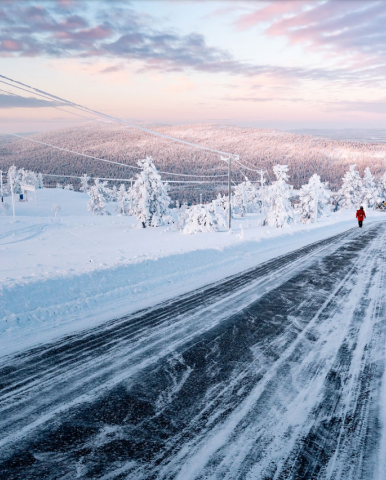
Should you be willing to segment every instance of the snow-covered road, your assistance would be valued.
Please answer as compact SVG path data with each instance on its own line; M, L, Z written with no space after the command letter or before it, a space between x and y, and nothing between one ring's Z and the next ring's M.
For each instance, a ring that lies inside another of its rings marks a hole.
M386 223L367 224L364 230L354 229L269 261L243 273L156 306L63 339L1 360L0 370L0 470L7 479L177 479L181 480L198 479L384 479L386 468L386 383L384 379L386 334L385 299Z

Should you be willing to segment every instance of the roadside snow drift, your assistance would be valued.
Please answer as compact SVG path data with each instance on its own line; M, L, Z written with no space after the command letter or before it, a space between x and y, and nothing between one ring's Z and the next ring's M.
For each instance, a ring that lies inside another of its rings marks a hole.
M262 262L356 226L355 212L347 210L332 214L319 220L317 224L299 224L280 229L261 226L261 216L256 214L234 219L231 234L226 231L183 236L174 226L141 229L134 218L119 215L114 211L116 204L108 205L111 216L93 216L87 209L88 195L72 191L59 189L42 189L37 192L37 205L33 201L16 203L16 224L10 215L0 215L0 354L4 355L57 337L64 334L90 327L107 320L138 310L257 265ZM367 222L386 220L386 215L376 212L368 212ZM52 208L53 204L61 205L60 217L55 217Z

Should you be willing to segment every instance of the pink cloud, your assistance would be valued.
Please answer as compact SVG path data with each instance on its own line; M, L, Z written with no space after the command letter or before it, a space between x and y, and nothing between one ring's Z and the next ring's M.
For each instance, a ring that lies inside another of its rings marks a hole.
M84 40L100 40L109 37L112 33L111 29L107 28L108 27L101 25L88 29L81 30L74 32L68 31L64 31L58 32L55 36L60 39L77 40L83 41Z
M287 38L291 44L303 44L310 48L319 49L337 57L341 55L348 55L357 62L361 62L361 57L372 58L370 64L376 59L384 61L386 52L385 45L384 27L386 20L386 1L369 0L362 2L354 0L338 1L334 0L322 1L301 0L297 1L284 1L271 1L263 7L259 7L253 12L241 16L235 23L237 29L248 29L263 23L268 23L265 33L272 37L282 36Z
M1 43L1 51L12 52L20 51L22 47L21 43L17 41L13 40L3 40Z
M295 13L302 10L309 0L284 0L282 1L277 1L271 2L267 5L254 11L242 15L235 23L238 29L243 30L251 28L257 24L264 22L270 22L285 15Z

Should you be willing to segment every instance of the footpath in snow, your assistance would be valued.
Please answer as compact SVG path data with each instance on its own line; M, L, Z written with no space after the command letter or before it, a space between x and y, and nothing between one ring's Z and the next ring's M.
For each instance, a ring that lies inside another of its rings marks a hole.
M104 321L127 314L240 272L275 257L356 226L355 211L341 211L319 220L317 224L298 224L289 228L277 229L260 226L261 216L256 214L234 219L232 233L226 231L192 235L183 235L172 226L142 229L132 217L121 216L114 212L115 204L109 205L112 216L93 216L86 208L88 198L86 194L60 189L45 189L37 191L37 205L32 202L16 203L16 224L10 215L0 215L0 355L11 353L58 337L62 335L94 326ZM367 222L386 220L386 214L369 211ZM61 206L60 217L55 218L52 209L53 203Z

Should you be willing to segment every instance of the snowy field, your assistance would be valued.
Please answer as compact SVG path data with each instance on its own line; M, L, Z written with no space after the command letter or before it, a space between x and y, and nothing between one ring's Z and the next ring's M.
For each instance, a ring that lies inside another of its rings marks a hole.
M61 189L45 189L37 191L37 205L33 201L16 203L16 224L10 215L0 215L0 355L11 353L58 337L64 334L91 327L104 321L127 314L255 266L265 261L321 239L326 238L356 226L355 211L343 210L310 225L297 224L289 228L275 229L260 226L261 216L254 214L234 219L232 231L191 235L183 235L172 227L141 229L134 218L119 215L114 211L116 204L109 204L110 216L94 216L87 211L88 195ZM367 222L386 220L386 214L369 211ZM51 210L54 203L61 206L60 216L56 218Z

